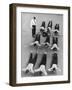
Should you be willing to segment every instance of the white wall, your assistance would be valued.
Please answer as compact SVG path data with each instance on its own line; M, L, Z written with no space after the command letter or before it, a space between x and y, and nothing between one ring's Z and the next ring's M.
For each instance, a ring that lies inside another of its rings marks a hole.
M61 5L63 6L72 6L72 0L0 0L0 90L25 90L23 89L28 90L35 90L39 89L44 90L42 89L49 90L54 90L52 89L59 90L71 90L72 88L72 82L70 84L65 84L51 85L36 86L21 87L12 87L8 85L9 77L9 4L12 3L32 3L37 4L35 3L40 4L55 5L59 6L58 5L62 6ZM71 13L71 18L72 16L72 12ZM71 11L72 11L72 7L71 7ZM72 80L72 79L71 77L71 82ZM72 25L71 28L72 30ZM72 46L72 41L71 44ZM72 71L71 74L72 76ZM72 32L71 33L72 35ZM72 39L72 36L71 37ZM71 58L72 60L72 57ZM72 62L71 63L72 65ZM72 66L71 67L72 69Z

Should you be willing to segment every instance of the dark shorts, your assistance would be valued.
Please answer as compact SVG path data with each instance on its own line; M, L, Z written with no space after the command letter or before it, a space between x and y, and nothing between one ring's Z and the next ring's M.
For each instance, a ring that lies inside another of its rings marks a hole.
M50 35L47 35L45 42L51 43L50 42Z
M57 44L58 46L58 37L53 37L53 41L52 44Z
M34 24L32 27L32 37L34 37L36 33L36 26Z
M34 59L32 55L32 58L29 59L29 63L32 63L34 66L35 64L36 63L38 54L35 54Z
M43 54L40 65L46 65L47 55L45 54Z
M36 34L35 39L34 41L38 41L40 44L40 34Z
M58 57L57 53L54 53L52 56L51 68L53 64L56 64L57 66L58 62Z

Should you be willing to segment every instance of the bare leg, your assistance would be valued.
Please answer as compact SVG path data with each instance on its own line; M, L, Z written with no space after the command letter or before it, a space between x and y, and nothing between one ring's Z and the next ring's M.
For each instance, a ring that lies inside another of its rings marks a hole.
M55 45L55 49L56 47L58 51L59 49L57 45L56 43Z
M54 68L59 71L61 72L61 71L56 64L53 64L51 68L48 69L48 71L53 71Z
M42 70L41 69L39 66L39 68L34 70L34 72L38 72Z
M60 70L56 64L54 64L53 67L54 69L55 67L56 71L60 71L61 73L61 68Z
M36 45L41 46L37 40Z
M53 68L57 69L57 65L55 64L53 64L51 68L48 69L48 71L53 71Z
M41 65L40 68L39 68L33 71L37 72L41 71L46 77L47 75L47 73L45 69L45 65Z
M29 70L29 63L27 67L22 69L23 72L27 72L25 71Z
M38 41L36 41L32 43L29 45L34 45L35 44L39 46L41 46Z
M33 68L33 64L31 63L29 63L27 67L22 70L22 71L27 72L25 71L29 70L29 72L34 73Z
M46 45L46 43L49 47L50 45L50 43L46 42L44 43L42 43L42 45Z
M47 75L47 71L46 73L45 65L41 65L41 67L40 67L42 72L46 77Z
M52 67L48 69L48 71L52 71L54 69Z
M45 45L50 46L51 46L50 43L46 42Z
M33 73L34 73L33 66L33 64L30 64L29 69L30 72Z
M52 48L51 49L57 48L59 50L58 46L56 45L58 44L53 44Z

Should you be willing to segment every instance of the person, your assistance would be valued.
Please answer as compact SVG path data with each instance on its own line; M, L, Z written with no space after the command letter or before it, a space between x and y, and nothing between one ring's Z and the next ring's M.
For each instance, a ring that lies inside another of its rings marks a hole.
M50 27L52 30L52 21L50 20L47 27Z
M41 32L45 31L45 21L43 21L40 27L40 32L43 33Z
M22 69L23 72L29 72L34 73L34 67L38 56L38 52L34 55L34 59L33 56L33 52L31 50L30 54L29 61L26 68Z
M52 27L52 21L49 21L48 25L47 26L47 31L51 31Z
M59 27L60 29L59 24L56 24L53 31L54 35L58 35L59 33Z
M44 37L45 35L46 37L46 38L44 42L43 44L42 42L42 45L47 46L51 46L50 43L50 38L52 26L52 21L49 21L48 25L47 26L47 31L43 33L45 33Z
M39 31L35 36L35 37L34 41L29 45L33 46L31 45L37 46L41 46L40 43L40 39L41 33Z
M47 35L45 40L44 43L41 44L47 47L48 45L48 47L51 46L50 43L50 35Z
M47 31L48 35L51 35L52 25L52 21L49 21L47 27Z
M46 46L51 46L50 43L50 35L48 33L47 31L45 37L46 37L44 42L40 44Z
M35 69L34 72L40 72L44 74L46 76L47 76L46 65L47 56L47 52L44 52L43 56L42 57L41 62L38 69Z
M59 71L61 71L58 66L58 56L56 52L54 54L53 52L52 59L52 60L50 68L49 67L48 71L53 71L54 72L58 70Z
M33 17L32 21L31 19L31 24L32 32L32 36L34 39L36 32L36 17Z
M33 46L32 45L41 47L39 46L41 46L41 42L40 42L43 37L44 39L47 35L47 32L43 31L41 31L41 28L40 30L35 36L34 41L29 45Z
M40 28L41 36L44 38L46 38L47 34L46 27L45 29L46 24L45 26L45 21L43 21L41 27Z
M54 36L53 37L52 42L53 40L51 50L59 50L58 43L58 37Z

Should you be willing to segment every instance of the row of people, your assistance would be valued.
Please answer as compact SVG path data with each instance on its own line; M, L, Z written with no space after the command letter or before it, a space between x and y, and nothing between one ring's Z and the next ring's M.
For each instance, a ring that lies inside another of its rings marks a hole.
M59 28L59 24L57 24L56 23L55 28L56 29L52 30L52 21L49 21L47 28L47 30L45 30L45 21L43 21L41 27L40 26L40 30L36 35L36 17L34 17L34 23L32 20L32 35L34 39L34 41L29 45L40 46L47 46L47 47L51 46L51 49L57 48L55 49L59 50L58 44L58 40ZM50 42L51 31L53 31L53 32L52 35L53 33L52 38L52 46ZM41 37L46 39L45 40L42 44L41 41Z
M30 45L36 46L40 47L41 46L51 47L52 50L56 50L54 49L59 50L58 43L59 28L59 24L56 24L53 31L52 26L52 21L49 21L47 28L46 29L45 22L46 21L43 21L41 27L40 25L40 30L37 34L36 31L36 17L34 17L35 21L32 22L32 36L34 40ZM50 71L54 71L58 70L61 71L58 67L58 57L57 53L54 53L52 56L52 60L50 68L49 67L46 71L47 54L47 52L44 52L42 56L40 64L38 69L34 69L35 63L36 65L37 58L39 53L37 52L34 57L33 59L33 54L31 51L30 55L29 60L27 67L22 70L25 72L29 72L33 73L37 72L41 72L45 75L49 74L46 72ZM44 38L45 39L44 42L41 42L41 38ZM52 44L50 39L50 38L52 38Z
M44 32L43 34L43 31L38 32L35 36L34 41L29 45L39 46L43 46L50 47L51 45L51 49L57 48L55 49L59 50L58 43L58 37L54 36L52 38L52 46L50 40L50 34L49 36L48 32ZM42 37L46 40L42 43L40 42L41 38ZM46 36L43 36L44 35Z
M45 21L43 21L40 27L40 31L43 31L41 32L46 31L50 34L52 30L55 34L59 32L59 27L60 29L59 24L56 24L54 28L55 29L52 29L53 23L52 25L52 21L49 21L47 27L46 26ZM34 38L36 34L36 28L37 24L36 17L33 17L33 19L31 21L32 34L33 39Z
M49 34L51 34L51 32L53 32L55 36L56 35L59 33L59 24L56 24L53 30L52 25L52 21L49 21L47 28L45 28L45 21L43 21L41 26L40 27L40 31L46 32L45 31Z
M48 75L47 71L48 72L54 72L58 70L59 71L61 71L58 66L58 56L56 52L54 53L53 53L52 57L52 61L50 66L51 67L46 70L46 66L47 58L47 52L44 52L42 56L41 61L39 65L39 68L38 69L34 69L35 64L36 64L39 53L38 51L34 56L33 58L33 52L31 50L29 60L27 65L26 68L23 68L22 71L26 73L29 72L33 73L33 74L37 72L40 72L44 74L44 75Z

